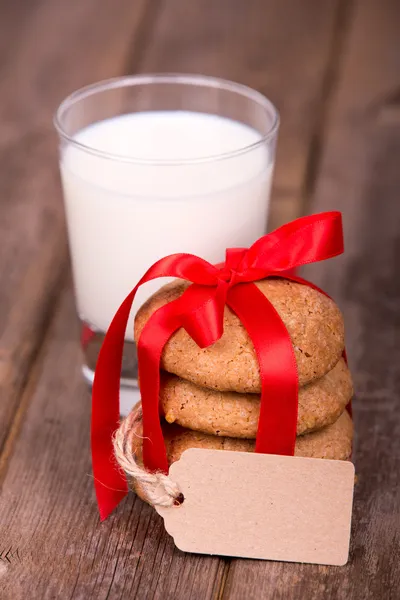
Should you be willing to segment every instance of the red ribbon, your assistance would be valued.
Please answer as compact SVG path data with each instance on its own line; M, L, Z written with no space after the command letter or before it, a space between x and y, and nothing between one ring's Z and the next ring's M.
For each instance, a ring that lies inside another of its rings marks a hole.
M92 459L96 493L101 519L105 519L128 492L125 474L116 465L113 454L112 437L119 424L119 392L124 336L133 300L140 285L155 278L169 276L181 278L193 282L179 298L163 306L154 313L144 327L137 345L143 416L143 458L145 467L150 470L168 472L167 458L160 421L159 406L160 361L163 348L174 332L183 327L201 349L214 343L222 336L224 308L226 304L237 315L245 327L253 343L259 363L261 382L261 407L256 442L256 452L286 455L293 455L296 437L298 398L298 375L293 347L287 330L275 309L253 282L273 276L284 277L318 289L310 283L292 274L297 267L330 258L343 252L342 220L340 212L327 212L298 219L259 239L248 249L227 249L225 263L215 266L194 255L176 254L165 257L152 265L119 308L111 323L99 354L93 386L92 407Z

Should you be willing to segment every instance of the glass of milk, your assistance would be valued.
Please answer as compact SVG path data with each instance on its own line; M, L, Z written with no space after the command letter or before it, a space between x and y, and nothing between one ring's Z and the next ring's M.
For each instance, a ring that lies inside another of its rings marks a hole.
M86 87L72 94L60 106L54 119L60 138L60 165L77 308L82 323L83 373L88 382L92 382L98 353L105 333L121 302L148 268L163 256L178 252L194 253L214 263L223 261L226 247L247 247L266 232L271 182L279 120L277 111L269 100L259 93L245 86L211 77L173 74L136 76L113 79ZM140 304L167 280L147 284L139 291L127 330L121 385L121 412L125 415L137 397L136 356L133 340L133 318Z

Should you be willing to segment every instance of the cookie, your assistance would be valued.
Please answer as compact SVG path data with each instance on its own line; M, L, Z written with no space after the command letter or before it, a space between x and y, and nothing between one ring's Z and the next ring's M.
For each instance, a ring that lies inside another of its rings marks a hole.
M167 423L175 423L186 428L213 435L240 438L256 438L260 407L260 396L255 394L241 394L234 392L220 392L200 387L188 381L164 372L161 380L160 397L160 405ZM297 435L303 434L328 425L336 421L347 405L353 394L352 382L350 372L344 360L340 359L333 369L319 379L299 389Z
M352 448L353 426L351 418L346 410L335 422L317 431L296 437L295 456L342 460L346 460L350 458ZM249 452L254 451L255 445L254 440L225 437L219 437L194 431L175 425L163 423L163 431L169 465L177 461L185 450L191 448L200 448ZM137 411L137 417L134 424L135 431L133 449L139 463L141 462L142 438L141 408L140 403L132 410Z
M300 387L321 377L335 366L341 356L344 346L344 330L343 319L339 309L332 300L308 286L282 279L275 278L262 280L256 284L278 312L286 327L293 343L297 364ZM234 391L242 393L261 393L258 363L253 345L244 327L238 318L229 308L225 306L224 323L224 335L215 343L208 348L200 349L183 328L179 329L171 338L164 348L161 364L163 369L198 385L221 391ZM146 302L138 311L135 322L135 340L137 341L146 322L157 309L180 296L189 284L179 279L163 287Z

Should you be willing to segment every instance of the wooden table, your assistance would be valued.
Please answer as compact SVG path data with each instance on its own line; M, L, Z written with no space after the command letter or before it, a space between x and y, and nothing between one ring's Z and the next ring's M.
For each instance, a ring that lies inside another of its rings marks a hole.
M0 597L5 600L36 599L267 599L396 599L400 597L400 369L400 49L399 45L400 3L395 0L197 0L31 0L0 3L0 151L1 155L0 288ZM339 208L344 212L346 255L310 270L309 276L336 298L346 316L348 355L355 380L356 466L359 478L356 490L350 562L341 568L186 555L176 549L156 513L132 494L104 524L99 523L94 497L89 448L90 394L81 378L79 335L72 294L57 162L57 142L50 118L62 97L81 85L118 74L157 71L201 72L238 80L266 93L280 109L282 119L270 224L271 228L303 213Z

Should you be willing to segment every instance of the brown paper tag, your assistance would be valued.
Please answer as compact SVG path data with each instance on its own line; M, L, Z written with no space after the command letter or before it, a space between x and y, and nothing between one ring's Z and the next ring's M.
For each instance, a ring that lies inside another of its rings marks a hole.
M334 565L345 565L348 559L354 480L354 466L351 462L202 449L190 449L184 452L180 460L171 466L169 476L178 483L185 499L181 506L169 508L157 507L157 511L164 519L165 527L179 549L189 552L274 560Z

